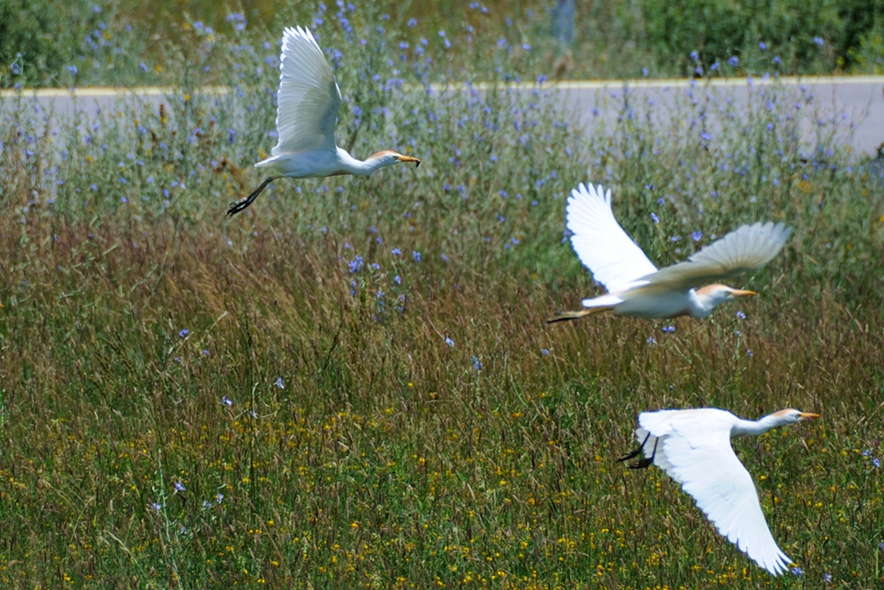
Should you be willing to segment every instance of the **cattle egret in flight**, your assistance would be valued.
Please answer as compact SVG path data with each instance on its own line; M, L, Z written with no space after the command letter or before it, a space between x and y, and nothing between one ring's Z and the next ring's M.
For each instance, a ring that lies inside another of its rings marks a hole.
M364 161L356 160L345 150L336 145L334 130L341 101L341 94L333 73L320 48L309 29L298 27L284 29L280 62L280 79L277 116L278 144L272 149L270 157L257 163L257 168L267 168L270 174L255 191L245 198L231 204L226 215L231 216L246 209L273 180L283 177L307 178L350 174L368 176L378 169L398 163L414 162L418 166L422 160L388 150L377 152Z
M741 419L728 411L712 408L701 409L667 410L641 413L638 418L640 426L635 432L641 447L617 460L622 461L633 458L643 452L646 458L631 464L630 468L647 468L652 462L662 469L695 499L697 505L724 536L759 565L773 575L781 574L792 561L777 546L766 523L751 476L736 456L729 441L734 436L759 435L775 427L818 417L818 414L806 413L793 409L785 409L766 416L756 421Z
M762 267L781 251L792 230L781 223L758 223L742 226L692 255L688 260L658 270L615 220L611 206L611 192L598 186L579 184L567 201L567 228L572 232L571 243L580 260L607 289L607 294L581 301L585 310L562 312L550 318L548 322L570 320L605 311L645 318L667 318L685 315L697 318L707 317L717 305L735 298L756 295L753 291L735 289L721 284L709 283Z

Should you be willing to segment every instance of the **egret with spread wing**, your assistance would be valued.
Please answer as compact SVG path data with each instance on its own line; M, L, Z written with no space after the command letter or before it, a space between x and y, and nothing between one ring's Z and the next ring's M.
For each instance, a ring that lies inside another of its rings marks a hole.
M668 410L641 413L635 435L642 446L617 460L622 461L633 458L643 452L646 458L631 464L631 468L644 468L653 463L662 469L690 495L720 533L763 568L775 576L783 573L791 561L778 547L771 534L762 512L757 492L750 475L734 453L730 443L731 437L763 434L772 428L813 418L819 418L818 414L806 413L793 409L781 410L755 421L741 419L728 411L713 408Z
M298 27L283 30L277 117L278 144L271 150L271 155L254 166L268 169L270 174L255 191L245 198L231 204L226 215L231 216L246 209L272 181L282 177L308 178L350 174L368 176L378 169L398 163L412 162L419 166L420 159L388 150L377 152L364 161L353 158L348 152L336 145L334 130L342 97L333 73L320 48L309 29Z
M792 230L781 223L758 223L742 226L702 249L683 262L658 270L616 221L611 206L611 192L598 186L580 184L568 199L567 212L567 228L572 232L571 243L580 260L607 289L607 294L581 301L585 310L562 312L550 318L548 322L569 320L604 311L646 318L666 318L686 315L697 318L707 317L717 305L735 298L756 295L754 291L742 290L711 282L728 278L764 265L780 252Z

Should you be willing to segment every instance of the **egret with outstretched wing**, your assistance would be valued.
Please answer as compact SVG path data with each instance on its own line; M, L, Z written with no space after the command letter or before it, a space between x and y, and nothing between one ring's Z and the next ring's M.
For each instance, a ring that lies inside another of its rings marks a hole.
M255 167L268 169L270 174L255 191L245 198L231 204L226 215L231 216L246 209L272 181L282 177L308 178L350 174L368 176L378 169L398 163L412 162L419 166L420 159L388 150L379 151L363 161L354 158L345 150L336 145L334 130L342 97L333 73L309 28L289 28L283 31L277 117L278 144L272 149L270 157L257 163Z
M568 199L567 212L567 228L572 232L571 243L580 260L607 289L607 294L581 301L585 310L561 312L547 320L553 322L575 319L603 311L646 318L666 318L686 315L697 318L707 317L717 305L735 298L756 295L753 291L735 289L715 282L763 266L781 251L792 230L784 224L768 222L742 226L696 253L683 262L658 270L634 241L626 234L613 215L610 191L598 186L580 184Z
M712 408L668 410L641 413L635 435L642 446L617 460L631 459L643 452L646 458L631 464L631 468L644 468L653 463L662 469L690 495L720 533L763 568L775 576L783 573L791 561L779 548L773 538L762 512L757 492L749 473L736 456L729 441L732 437L762 434L775 427L820 417L816 414L789 409L779 411L755 421L741 419L728 411Z

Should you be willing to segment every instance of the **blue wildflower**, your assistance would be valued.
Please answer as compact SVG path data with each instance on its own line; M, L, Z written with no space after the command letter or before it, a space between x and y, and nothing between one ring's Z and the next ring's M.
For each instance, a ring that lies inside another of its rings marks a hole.
M179 332L179 337L183 339L184 338L186 338L189 333L189 330L185 328L182 328Z
M282 377L278 377L275 383L278 388L280 389L284 389L284 383Z

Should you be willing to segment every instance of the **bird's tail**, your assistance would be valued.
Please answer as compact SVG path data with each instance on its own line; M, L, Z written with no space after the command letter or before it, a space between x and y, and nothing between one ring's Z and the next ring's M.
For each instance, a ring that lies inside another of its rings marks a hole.
M567 311L559 312L547 319L547 323L553 323L557 322L575 320L586 316L595 314L613 309L613 306L600 307L594 307L577 311Z

